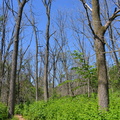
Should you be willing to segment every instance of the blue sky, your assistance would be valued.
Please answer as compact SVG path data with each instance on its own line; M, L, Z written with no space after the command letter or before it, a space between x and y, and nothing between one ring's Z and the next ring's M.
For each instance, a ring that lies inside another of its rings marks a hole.
M53 2L51 10L52 11L51 14L51 21L52 21L51 23L53 24L55 17L56 19L57 14L57 10L59 10L63 12L63 13L67 13L66 12L71 15L75 16L79 16L78 10L81 9L82 13L85 10L82 8L82 4L81 4L80 0L53 0ZM32 2L32 9L35 15L38 29L42 31L44 31L42 32L44 33L39 35L40 39L40 42L43 44L45 44L45 40L44 37L46 24L47 20L46 22L45 8L42 3L41 0L30 0L26 6L25 6L24 10L26 14L27 14L29 18L30 16L29 17L30 12L30 8L29 8ZM24 42L23 41L25 48L26 48L29 43L29 42L31 38L32 33L33 35L32 31L32 27L28 26L26 26L25 29L27 31L24 31L23 35L25 35ZM74 38L72 37L72 33L70 29L67 32L69 41L70 45L69 43L71 50L76 49L74 45L75 43L76 47L78 45ZM88 40L86 38L86 49L87 47L88 51L92 51L93 53L92 47L90 45ZM35 49L35 41L33 36L32 44L30 50L34 51ZM14 8L17 8L17 0L13 0L14 4ZM27 20L23 17L23 21L28 24L29 24ZM78 26L82 28L82 26L79 22ZM54 31L51 26L51 34ZM11 19L11 23L8 24L13 25L11 24L13 22ZM114 7L112 7L112 12L114 9ZM80 16L81 18L84 16ZM113 5L112 3L111 5ZM82 35L81 36L82 38Z
M46 23L47 22L46 19L45 8L42 3L41 0L30 0L26 5L24 9L24 11L28 16L30 19L30 7L32 3L32 9L35 15L36 20L38 29L42 31L44 32L41 34L39 34L40 43L44 46L45 46L45 39L44 39ZM78 13L75 11L78 11L79 7L80 9L82 5L80 1L78 0L53 0L53 2L51 10L51 33L55 31L53 30L52 26L53 22L54 24L54 19L56 19L58 9L64 13L68 13L69 15L73 15L73 17L77 16ZM35 49L35 40L33 34L32 28L27 20L23 14L23 18L22 21L23 21L25 25L24 27L24 31L21 35L25 36L23 40L23 45L24 49L26 49L28 45L32 35L32 38L33 36L32 43L30 49L31 53L34 53ZM71 25L71 23L68 23L67 22L69 29L66 30L69 44L70 49L72 50L76 50L78 48L75 48L76 46L78 47L78 43L76 41L74 37L73 39L72 33L70 29ZM13 27L14 23L14 18L13 20L12 15L10 15L9 24L10 27ZM18 11L17 10L18 6L17 4L17 0L13 0L14 10ZM91 49L91 46L88 44L86 44L86 48L89 49ZM51 38L50 42L54 41ZM80 26L82 29L81 25L82 24L77 25ZM86 42L88 42L87 39ZM69 20L67 21L69 22Z
M56 19L58 9L59 10L63 12L63 13L67 13L65 12L69 13L69 14L74 12L75 10L75 8L78 8L76 7L80 5L77 3L80 3L79 0L77 0L77 2L73 0L54 0L52 4L51 13L51 23L55 22L54 21L54 19ZM42 3L41 0L33 0L32 2L33 6L32 8L34 12L36 18L36 22L37 20L39 30L42 30L45 35L45 29L47 20L46 22L46 19L45 8ZM31 3L31 2L30 0L29 5L26 5L25 10L28 14L29 12L28 6L29 7ZM51 33L53 32L51 28ZM70 30L69 31L70 33Z

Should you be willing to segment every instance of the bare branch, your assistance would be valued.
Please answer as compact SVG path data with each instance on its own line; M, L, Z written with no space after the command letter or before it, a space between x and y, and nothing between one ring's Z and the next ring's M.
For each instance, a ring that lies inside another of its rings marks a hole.
M105 52L102 53L108 53L119 52L120 50L120 49L111 51Z
M116 14L120 12L120 9L115 12L113 14L109 19L104 26L105 28L105 30L109 27L111 23L116 17L120 16L120 14Z
M86 3L85 2L85 6L92 12L92 8Z
M49 38L57 32L55 30L49 37Z
M5 3L8 8L12 13L15 18L15 14L13 13L17 13L16 14L18 13L14 10L12 10L14 9L9 6L11 5L7 5L9 4L5 1Z
M86 0L80 0L84 5L85 6L91 11L92 11L92 8L84 1Z
M87 8L86 4L84 0L80 0L82 3L86 11L88 22L90 28L94 36L95 36L95 33L92 27L91 23L88 12L88 6Z

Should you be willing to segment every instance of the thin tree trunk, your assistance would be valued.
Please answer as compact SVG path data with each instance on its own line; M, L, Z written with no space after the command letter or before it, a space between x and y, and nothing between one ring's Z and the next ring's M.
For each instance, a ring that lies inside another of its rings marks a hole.
M36 94L36 101L38 101L38 46L39 48L38 43L37 30L36 30L34 17L32 15L32 22L30 21L33 27L34 35L35 35L36 45L36 49L35 62L35 66L36 64L35 69L36 69L35 72L35 80Z
M48 65L49 59L48 61L49 55L49 39L47 42L45 56L45 63L44 76L44 99L46 102L49 96L48 93Z
M56 72L56 64L55 55L53 55L53 75L52 88L52 93L54 96L54 89L55 85L53 84L55 84Z
M2 97L2 91L1 93L2 89L2 84L4 76L4 68L3 55L5 46L5 42L6 30L6 25L8 13L8 10L6 6L5 7L5 3L3 0L2 4L3 10L2 9L3 14L1 22L2 26L1 24L2 28L1 26L2 32L1 30L2 33L0 49L0 97Z
M38 40L37 36L36 31L34 31L35 33L36 45L36 101L38 101Z
M88 97L90 97L90 79L88 77L87 81L88 93Z
M49 96L48 91L48 76L49 62L49 47L50 33L50 14L51 8L52 0L47 0L49 1L46 0L42 0L44 5L46 9L47 20L46 31L46 42L45 57L45 61L44 76L44 100L47 101Z
M112 27L110 24L109 30L109 34L111 39L112 49L113 50L114 60L116 64L118 71L119 79L120 77L120 67L119 60L115 51L115 44L113 40L114 40L113 36L113 32Z

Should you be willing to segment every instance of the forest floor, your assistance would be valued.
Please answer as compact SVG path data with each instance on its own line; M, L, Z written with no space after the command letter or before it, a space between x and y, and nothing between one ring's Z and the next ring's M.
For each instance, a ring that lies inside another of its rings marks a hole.
M14 117L19 119L20 120L26 120L20 115L15 115Z

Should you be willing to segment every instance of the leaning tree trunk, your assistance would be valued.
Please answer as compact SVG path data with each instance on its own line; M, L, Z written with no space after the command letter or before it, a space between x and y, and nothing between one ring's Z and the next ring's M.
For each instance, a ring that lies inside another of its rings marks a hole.
M18 50L19 42L19 37L20 27L22 16L23 9L25 4L25 3L28 1L24 0L21 2L19 0L19 8L17 17L15 30L14 41L14 48L12 58L12 68L11 72L10 85L9 102L8 100L8 105L9 103L8 117L10 118L14 115L15 101L15 89L16 77L17 63Z

